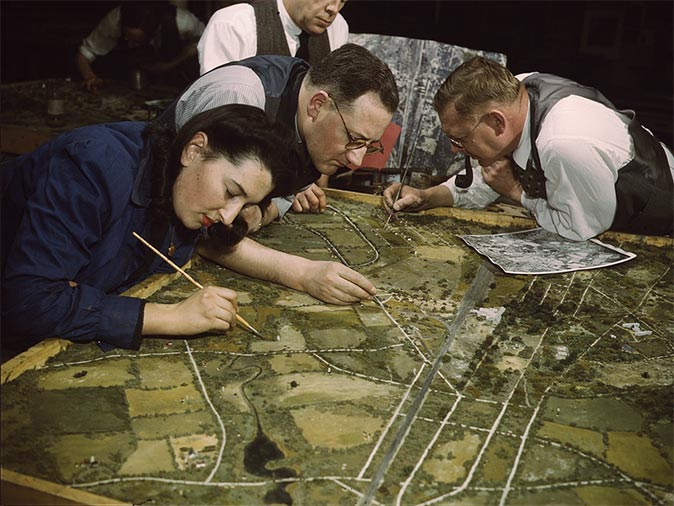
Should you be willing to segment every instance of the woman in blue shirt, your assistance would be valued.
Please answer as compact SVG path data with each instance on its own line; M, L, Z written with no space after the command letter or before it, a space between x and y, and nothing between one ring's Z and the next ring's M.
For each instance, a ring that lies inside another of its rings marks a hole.
M237 244L248 229L238 215L241 209L278 195L286 195L296 187L296 169L304 163L293 137L278 124L272 124L262 110L244 105L226 105L198 114L176 133L159 125L125 122L84 127L64 134L34 151L2 165L2 305L3 347L23 349L43 339L56 336L78 342L96 341L116 347L138 349L143 335L192 335L211 330L226 331L236 322L236 292L222 287L206 287L179 303L163 305L117 295L151 274L173 269L134 238L131 233L137 231L180 266L190 259L200 238L210 251L217 251L227 267L302 290L329 302L349 303L371 296L352 288L354 278L374 294L370 281L338 263L311 261L266 248L247 238L244 249ZM255 259L246 253L254 250Z

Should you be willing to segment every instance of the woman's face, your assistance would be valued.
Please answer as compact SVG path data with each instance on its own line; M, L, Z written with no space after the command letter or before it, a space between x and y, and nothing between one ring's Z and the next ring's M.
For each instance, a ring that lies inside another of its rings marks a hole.
M181 159L183 167L173 186L173 202L175 213L187 229L198 229L203 226L209 227L218 221L229 227L244 206L260 202L273 189L271 173L256 159L246 159L237 166L223 157L215 159L204 160L202 154L207 144L207 139L204 133L198 133L184 149Z

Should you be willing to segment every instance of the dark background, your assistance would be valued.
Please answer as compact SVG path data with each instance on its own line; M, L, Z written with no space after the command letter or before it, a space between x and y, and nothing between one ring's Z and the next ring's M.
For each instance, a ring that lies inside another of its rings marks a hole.
M353 33L377 33L440 41L470 48L501 52L507 55L509 68L515 73L533 71L554 73L599 89L620 108L635 109L644 123L665 142L672 146L672 122L674 39L674 4L671 0L655 1L442 1L395 1L349 0L342 11ZM2 83L77 75L73 63L76 49L80 42L106 13L120 2L106 1L63 1L1 0L0 5L1 29L1 60L0 79ZM235 1L185 1L185 6L206 22L212 12Z

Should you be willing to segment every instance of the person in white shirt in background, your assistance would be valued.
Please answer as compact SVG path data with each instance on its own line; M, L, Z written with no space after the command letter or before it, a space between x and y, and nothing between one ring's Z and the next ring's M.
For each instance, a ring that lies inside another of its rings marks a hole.
M645 235L672 235L674 224L674 157L671 151L639 123L633 110L619 111L599 91L551 74L532 73L515 76L500 64L482 57L474 57L453 71L437 92L434 102L443 130L452 143L454 152L462 152L480 164L472 184L462 175L453 177L443 184L423 190L394 184L384 191L383 205L391 211L417 211L443 206L482 208L502 196L521 205L531 213L541 227L573 240L585 240L609 230Z
M86 88L91 91L101 88L104 83L99 74L115 78L127 78L129 72L135 68L139 68L158 78L183 87L198 77L196 44L204 29L204 24L190 11L162 1L140 2L125 2L108 13L82 42L76 56L76 65Z
M312 37L322 37L324 33L329 42L329 50L333 50L345 44L348 39L349 30L347 22L339 12L345 4L345 0L262 0L257 2L236 4L216 11L211 17L197 45L201 75L220 65L254 56L272 54L296 56L300 47L300 36L304 31ZM270 28L266 26L259 30L265 21L263 14L271 10L281 25L271 24L275 20L269 19L271 30L281 27L286 45L265 50L271 37ZM261 13L260 19L255 15ZM317 63L307 59L312 64ZM262 37L262 44L258 43ZM323 54L317 57L322 58Z

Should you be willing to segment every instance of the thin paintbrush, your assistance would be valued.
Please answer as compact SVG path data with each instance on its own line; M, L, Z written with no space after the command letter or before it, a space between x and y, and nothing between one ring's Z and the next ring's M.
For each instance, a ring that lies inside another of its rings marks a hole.
M134 236L177 271L181 274L199 289L203 289L203 286L186 272L138 234L133 232ZM248 330L259 338L264 339L264 337L242 317L237 312L236 317L237 321L243 325Z
M389 215L384 225L384 229L387 226L392 217L395 213L393 206L399 198L400 196L409 167L408 165L404 171L400 183L400 185L397 191L390 210Z

